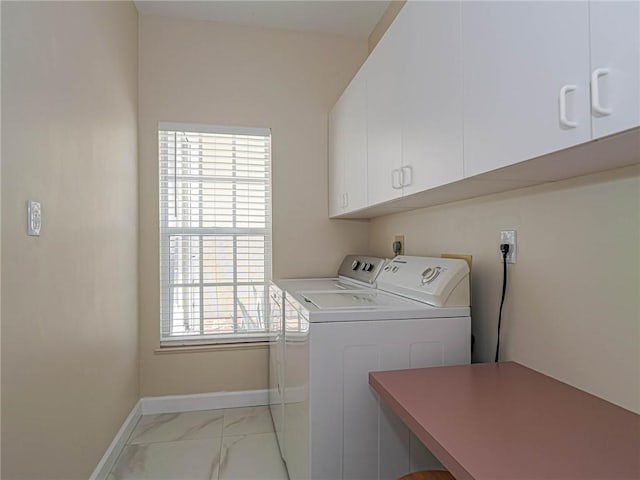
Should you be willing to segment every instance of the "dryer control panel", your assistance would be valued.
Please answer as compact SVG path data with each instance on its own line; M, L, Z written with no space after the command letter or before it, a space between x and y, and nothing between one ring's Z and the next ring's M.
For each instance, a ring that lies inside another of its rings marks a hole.
M375 285L375 282L386 261L384 258L358 255L346 255L339 268L338 276L359 281L369 285Z
M431 257L403 256L397 256L384 267L378 278L378 288L382 290L397 294L438 307L457 306L470 306L469 278L469 268L466 260Z

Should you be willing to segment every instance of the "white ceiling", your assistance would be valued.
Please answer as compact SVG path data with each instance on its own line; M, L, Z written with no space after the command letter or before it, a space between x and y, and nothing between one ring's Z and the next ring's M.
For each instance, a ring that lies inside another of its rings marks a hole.
M389 0L317 0L261 1L241 0L179 1L133 0L140 14L165 16L214 21L232 24L330 33L354 37L367 38L389 4Z

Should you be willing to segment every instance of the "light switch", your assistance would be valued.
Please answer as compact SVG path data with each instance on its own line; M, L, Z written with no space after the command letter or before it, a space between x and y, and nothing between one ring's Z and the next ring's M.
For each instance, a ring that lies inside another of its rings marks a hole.
M41 208L41 204L35 201L29 200L28 203L28 216L27 220L28 230L28 235L33 236L39 236L40 234L42 219Z

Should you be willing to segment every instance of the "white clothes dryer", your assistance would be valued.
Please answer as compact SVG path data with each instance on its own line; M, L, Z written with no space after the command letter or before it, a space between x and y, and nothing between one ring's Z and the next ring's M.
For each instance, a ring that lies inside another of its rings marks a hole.
M380 370L464 364L470 362L471 324L469 301L469 267L463 260L399 256L386 265L378 277L378 288L362 289L357 291L287 292L284 302L284 420L281 436L286 454L286 463L291 480L394 479L411 470L432 466L432 457L393 414L385 410L368 384L368 372Z

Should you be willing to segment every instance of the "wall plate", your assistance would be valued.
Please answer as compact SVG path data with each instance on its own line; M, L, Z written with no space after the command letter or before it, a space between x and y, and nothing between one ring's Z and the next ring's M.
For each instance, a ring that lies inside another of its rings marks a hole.
M399 255L404 255L404 249L405 251L404 244L404 235L395 235L394 239L394 243L396 242L400 242L400 250L398 254Z
M41 228L42 222L41 204L35 201L29 200L27 205L28 209L28 215L27 220L28 232L27 232L29 236L39 236Z
M506 262L509 263L515 264L516 262L517 245L516 242L516 232L517 231L513 230L500 231L500 241L498 246L499 258L502 263L502 253L500 249L500 245L505 244L509 244L510 248L506 258Z

